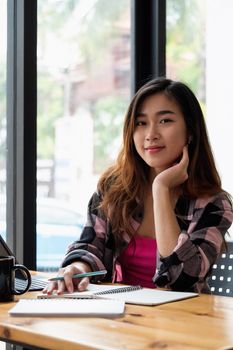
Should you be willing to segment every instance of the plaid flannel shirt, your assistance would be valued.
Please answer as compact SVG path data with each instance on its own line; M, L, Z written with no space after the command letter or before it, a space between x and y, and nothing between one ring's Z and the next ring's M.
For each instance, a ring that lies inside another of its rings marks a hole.
M199 198L195 200L190 200L183 197L179 198L175 208L176 216L181 230L178 239L177 244L171 255L167 257L161 257L157 251L157 266L153 280L156 286L178 291L190 291L210 293L208 282L208 277L211 273L212 267L221 251L225 235L233 220L233 216L232 205L224 193L221 193L213 197ZM90 281L95 282L101 280L111 282L116 281L116 265L117 259L130 240L129 234L123 232L121 243L116 247L115 240L111 229L111 225L98 207L102 197L95 191L89 202L86 225L84 227L80 239L69 246L62 265L64 267L75 261L82 261L88 263L93 270L97 270L106 269L108 274L104 277L95 277ZM133 216L129 218L136 233L136 231L142 221L143 213L143 208L138 204Z

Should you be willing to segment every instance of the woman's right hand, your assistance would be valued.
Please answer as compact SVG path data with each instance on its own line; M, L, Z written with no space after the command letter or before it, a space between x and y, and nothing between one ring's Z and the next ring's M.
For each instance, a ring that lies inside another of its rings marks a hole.
M58 277L64 277L64 280L60 281L53 281L49 282L47 286L43 289L42 293L50 295L54 292L52 291L56 291L58 295L60 295L67 291L71 293L75 290L82 291L86 290L87 287L89 283L89 277L85 277L81 279L72 279L73 274L81 273L90 272L91 270L90 266L86 263L82 262L75 262L63 268L60 268L58 272Z

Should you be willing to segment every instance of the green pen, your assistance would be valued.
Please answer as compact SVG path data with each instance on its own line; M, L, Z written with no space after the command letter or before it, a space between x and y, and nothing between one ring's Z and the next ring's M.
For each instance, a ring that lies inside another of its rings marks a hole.
M95 276L102 275L106 274L108 272L105 270L101 270L99 271L93 271L84 273L74 274L72 277L72 279L76 279L79 278ZM56 277L48 279L50 281L60 281L64 280L64 277Z

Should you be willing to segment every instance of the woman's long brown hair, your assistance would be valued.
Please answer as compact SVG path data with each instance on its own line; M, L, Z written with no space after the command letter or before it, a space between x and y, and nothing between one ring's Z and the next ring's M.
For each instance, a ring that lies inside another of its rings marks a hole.
M143 204L144 191L148 182L149 171L149 167L138 154L135 148L133 138L135 127L135 118L139 107L148 96L161 92L174 99L178 104L182 110L188 132L192 136L192 140L189 146L189 159L188 179L183 186L183 194L190 198L196 198L200 196L205 196L214 195L222 191L220 177L216 168L214 159L207 133L204 117L198 101L192 91L185 84L164 78L159 78L150 81L138 90L131 102L125 117L123 133L123 143L122 148L117 158L116 163L104 172L98 182L98 190L102 197L101 208L111 224L114 235L118 238L124 230L132 236L133 232L130 220L134 212L137 202Z

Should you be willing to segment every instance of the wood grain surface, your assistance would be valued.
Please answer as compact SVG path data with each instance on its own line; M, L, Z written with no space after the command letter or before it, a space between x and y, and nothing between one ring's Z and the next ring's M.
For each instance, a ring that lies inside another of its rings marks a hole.
M126 305L126 311L124 317L114 318L94 318L88 317L60 318L10 317L7 312L15 303L0 303L0 339L33 346L42 349L70 349L129 350L149 349L184 350L190 349L197 350L222 350L233 349L233 298L218 296L201 295L198 297L156 306L148 306ZM23 297L36 297L36 291L24 295Z

